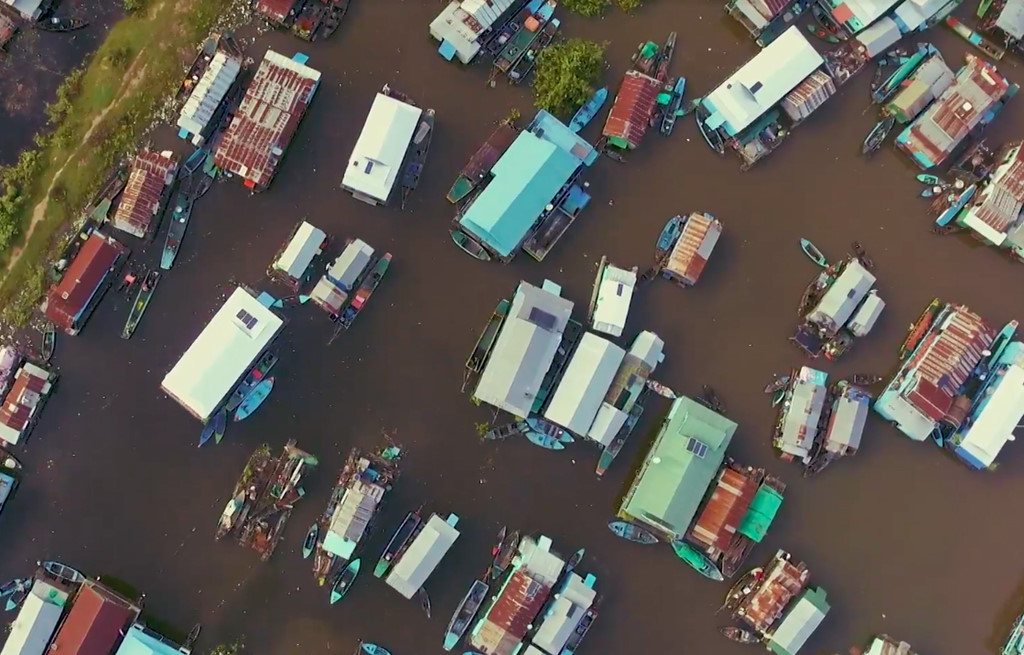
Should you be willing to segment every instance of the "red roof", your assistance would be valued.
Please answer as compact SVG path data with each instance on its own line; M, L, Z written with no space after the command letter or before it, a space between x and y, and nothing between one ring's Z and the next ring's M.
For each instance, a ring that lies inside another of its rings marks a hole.
M738 614L757 631L762 632L771 627L780 617L792 598L801 591L810 575L803 564L795 565L787 560L775 559L766 574L760 587L744 601L738 609Z
M102 587L87 581L81 588L74 601L72 607L48 651L62 655L111 655L121 638L120 631L136 618L138 613L135 608Z
M719 477L716 489L706 504L691 533L691 537L704 544L724 552L729 546L759 486L754 481L733 468L725 468Z
M215 164L222 169L240 176L246 181L247 186L264 188L268 186L287 147L295 132L319 81L319 73L307 66L295 62L269 49L214 155Z
M287 19L292 10L298 2L298 0L259 0L256 6L257 11L261 13L269 20L273 22L282 23Z
M991 176L989 186L975 197L971 213L998 232L1004 233L1016 222L1024 200L1024 146L1019 142L1011 146L1017 150L1013 153L1004 151L1003 155L1011 155L1009 163L1005 163Z
M32 364L25 364L17 371L14 382L3 400L3 404L0 408L0 423L20 433L28 423L36 409L40 394L48 390L50 376L48 372Z
M696 212L688 217L682 233L676 243L665 267L665 271L689 284L695 284L702 273L722 231L722 224L716 219L708 214Z
M520 569L514 573L506 585L502 594L488 613L486 623L506 634L506 642L509 635L518 641L524 637L528 627L537 616L549 593L550 587L530 577Z
M126 250L118 241L95 230L90 236L68 268L60 282L50 288L47 297L46 317L56 326L73 333L79 327L78 322L79 316L92 298L94 293L104 280L108 272Z
M639 145L649 126L650 120L656 106L657 98L662 84L653 78L636 71L627 71L603 129L603 135L610 138L619 138L628 142L630 149L635 148Z
M112 222L114 227L141 238L145 236L152 220L160 209L162 195L167 184L173 180L173 174L177 166L176 158L169 152L165 154L143 149L135 158L128 180Z

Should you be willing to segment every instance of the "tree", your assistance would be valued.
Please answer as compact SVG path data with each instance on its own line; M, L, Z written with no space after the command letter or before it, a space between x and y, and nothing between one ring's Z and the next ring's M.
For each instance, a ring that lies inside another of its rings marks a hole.
M569 10L586 17L594 17L599 16L604 13L610 4L610 0L562 0L562 4Z
M564 119L569 117L583 104L587 101L594 91L594 85L603 71L605 45L580 39L570 39L543 49L538 57L536 73L533 84L536 106Z
M616 0L616 4L618 5L620 9L628 13L633 11L638 8L643 4L642 0Z
M209 655L239 655L244 649L244 642L242 639L238 639L233 642L225 644L220 644L210 651Z

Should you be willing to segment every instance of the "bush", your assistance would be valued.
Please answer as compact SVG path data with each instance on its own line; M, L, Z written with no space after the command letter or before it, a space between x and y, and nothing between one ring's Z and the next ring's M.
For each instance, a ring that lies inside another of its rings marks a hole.
M136 13L145 9L148 4L148 0L123 0L123 5L126 12L131 13Z
M602 15L606 10L610 4L610 0L562 0L562 4L569 10L586 17L594 17Z
M240 639L228 644L223 644L219 645L210 651L209 655L239 655L244 649L244 642Z
M642 0L616 0L616 4L618 5L620 9L628 13L633 11L639 8L643 4Z
M536 106L564 119L572 115L594 93L594 85L600 77L604 66L604 55L605 45L580 39L572 39L544 48L538 57L536 75L533 82Z

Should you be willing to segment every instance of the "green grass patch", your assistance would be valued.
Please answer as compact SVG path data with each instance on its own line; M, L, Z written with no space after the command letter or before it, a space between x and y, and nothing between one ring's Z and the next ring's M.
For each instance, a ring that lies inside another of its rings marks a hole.
M35 137L36 148L26 152L15 166L0 170L0 265L6 267L15 249L28 233L34 208L47 198L47 189L55 185L45 212L23 245L25 250L0 283L0 319L16 327L24 326L44 292L46 265L73 232L69 231L114 164L135 149L139 138L154 121L164 100L173 93L198 43L205 38L221 16L238 3L225 0L154 0L147 11L135 13L116 24L83 70L73 73L58 92L58 99L46 109L50 120L49 132Z

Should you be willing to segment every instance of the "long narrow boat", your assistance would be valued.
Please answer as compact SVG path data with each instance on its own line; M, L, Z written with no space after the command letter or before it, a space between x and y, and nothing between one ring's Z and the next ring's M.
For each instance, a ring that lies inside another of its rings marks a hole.
M176 197L171 219L161 257L160 269L168 270L172 267L178 253L188 225L193 203L187 194L179 192Z
M212 420L205 424L201 432L198 442L198 447L202 447L214 437L215 433L215 427Z
M364 279L360 286L352 296L350 301L338 319L338 325L347 330L362 311L388 270L392 257L391 253L386 253L378 259L375 267Z
M47 322L43 329L40 356L43 363L47 363L51 360L55 350L56 331L53 323Z
M331 4L326 13L321 24L322 37L325 39L330 37L338 28L343 20L348 8L350 0L330 0Z
M422 587L418 590L417 595L421 604L421 608L424 612L428 620L431 618L432 612L432 606L429 595L425 588Z
M435 109L428 109L423 112L419 125L410 145L412 152L410 159L404 168L402 174L400 207L404 210L413 192L418 187L426 162L434 130L435 116Z
M1008 637L1001 650L999 655L1019 655L1024 652L1024 613L1016 619Z
M510 20L503 26L495 31L484 45L483 50L488 54L496 56L504 49L506 45L523 27L526 21L540 9L546 0L531 0L528 4L524 7Z
M989 9L993 3L993 0L980 0L980 1L976 10L976 17L979 19L983 19L987 13Z
M226 430L227 420L227 410L223 408L214 415L212 422L214 427L214 439L217 444L221 443Z
M540 433L557 440L564 444L573 443L573 438L564 429L545 419L538 417L531 417L526 420L527 426L532 430Z
M387 649L374 643L366 642L360 642L360 646L357 650L361 651L365 655L391 655L390 651Z
M669 35L664 46L659 53L657 68L654 77L658 80L663 83L667 80L669 68L674 54L677 38L677 33L673 31Z
M743 644L755 644L761 642L755 633L738 627L721 627L720 632L723 636L732 641Z
M603 476L616 458L638 422L644 410L643 405L638 401L634 405L619 432L609 445L604 448L599 458L598 464L596 465L595 472L598 477Z
M489 261L492 259L490 254L479 242L460 230L451 229L449 232L453 242L466 253L475 258L482 261Z
M451 651L463 636L476 615L487 596L489 585L484 580L475 580L454 612L446 630L443 645L444 651Z
M580 644L586 635L597 616L597 609L591 606L580 620L575 629L569 636L564 646L560 655L574 655Z
M5 606L5 610L9 612L13 611L19 607L28 595L34 583L34 579L28 578L26 582L18 586L11 592L7 598Z
M391 538L381 555L374 569L374 576L380 578L387 574L395 557L407 544L419 526L422 521L419 510L408 513Z
M240 384L236 388L226 403L224 408L227 413L233 413L246 398L257 384L267 376L277 362L277 356L273 351L268 351L264 353L256 364L249 372Z
M1002 59L1005 55L1005 49L989 40L976 31L952 16L947 16L945 19L946 24L959 36L987 56L997 61Z
M571 556L566 565L566 570L570 571L575 569L582 561L585 555L585 548L580 548Z
M773 394L783 389L788 385L791 378L790 374L777 376L763 388L763 393L768 394Z
M474 347L466 363L466 368L474 372L481 372L499 331L507 315L511 305L510 300L502 299L497 305Z
M699 551L688 543L681 540L677 540L672 543L673 550L678 557L704 576L715 581L723 581L724 577L718 567L703 553Z
M763 567L756 567L741 576L733 585L727 593L724 601L722 605L716 612L721 611L726 609L733 610L738 607L742 600L756 590L763 577L764 573Z
M234 415L234 421L240 421L245 419L258 409L270 394L273 388L274 382L274 377L270 376L260 381L238 407Z
M659 262L665 258L673 249L685 225L688 218L678 215L668 220L659 236L655 251L655 259Z
M871 92L872 100L875 104L886 104L899 90L903 82L912 75L926 58L937 51L931 44L920 44L917 51L909 57L883 82Z
M592 121L608 99L608 91L607 87L602 87L593 93L593 95L583 104L570 121L569 127L572 132L578 133Z
M521 421L512 422L491 428L483 437L486 440L493 440L491 441L503 440L516 435L525 434L529 427L528 423Z
M190 175L203 166L208 155L208 151L203 148L197 148L184 162L182 165L185 174Z
M544 27L534 44L523 56L508 73L509 80L513 84L520 84L526 79L535 67L538 54L552 42L560 26L560 19L552 18Z
M672 95L672 99L668 106L666 107L660 128L661 133L666 136L670 136L674 130L676 120L681 113L681 107L684 95L687 78L680 76L676 81L673 87Z
M36 22L34 25L35 28L43 31L63 33L78 30L88 26L89 22L83 19L73 18L50 17L50 18Z
M801 249L809 259L822 268L827 268L828 264L827 260L818 248L808 240L803 238L799 240Z
M148 272L141 285L121 335L123 339L130 339L134 333L146 310L160 279L160 272L156 270Z
M463 168L446 196L449 202L457 203L464 199L479 185L508 148L518 136L518 131L512 123L505 121L500 124L474 154Z
M898 358L902 361L906 355L913 352L921 340L928 331L939 312L942 306L942 302L936 298L927 307L917 321L910 326L907 337L901 345L898 352Z
M896 119L894 115L889 115L879 121L872 129L862 144L862 156L869 156L875 153L883 144L895 125Z
M635 543L646 545L652 545L659 542L658 538L650 531L636 524L620 520L612 520L607 524L612 533L625 540Z
M320 527L318 522L314 522L311 526L303 542L302 549L302 555L303 559L308 559L312 554L317 542Z
M334 604L341 600L349 591L359 572L361 560L357 558L350 563L337 577L332 587L330 594L330 604Z
M506 572L511 565L520 544L521 534L520 530L515 530L501 542L497 553L493 555L490 569L491 573L491 579L496 581Z
M556 5L555 0L546 0L530 17L538 23L538 29L532 31L524 25L508 40L499 55L495 58L493 66L502 73L506 73L527 53L534 42L540 35L541 31L540 26L545 26L552 16Z
M26 586L31 580L31 578L19 578L0 585L0 599L5 598L9 596L22 587Z
M540 432L532 430L526 432L526 436L529 441L535 445L544 449L557 451L564 450L565 445L559 438Z
M725 143L721 134L717 129L710 128L705 124L709 114L700 103L695 110L695 115L698 128L704 140L711 149L721 156L725 155Z
M81 572L74 568L58 561L49 561L37 562L37 565L44 569L47 573L56 579L66 584L79 584L85 581L85 576Z
M954 200L938 217L935 222L937 226L945 227L955 219L966 205L973 197L977 190L977 184L972 184L963 191Z
M645 383L646 388L658 395L669 400L675 400L680 396L676 392L662 383L648 378Z

